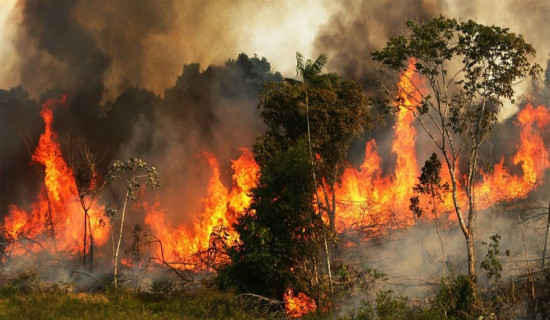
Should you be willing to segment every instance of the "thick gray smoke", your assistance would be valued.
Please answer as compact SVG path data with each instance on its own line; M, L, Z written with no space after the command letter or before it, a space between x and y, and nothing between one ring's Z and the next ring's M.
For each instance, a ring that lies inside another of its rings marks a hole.
M550 44L545 33L539 31L550 29L550 22L547 18L550 14L550 3L544 0L522 1L516 0L496 1L477 1L473 0L461 1L450 0L374 1L365 0L357 2L344 2L339 5L334 5L332 14L325 25L320 29L315 42L315 52L327 53L329 60L329 69L342 75L358 80L369 90L376 90L379 66L372 62L371 53L384 47L389 38L401 34L404 30L406 20L424 19L441 15L446 17L467 20L471 19L483 24L507 27L513 32L524 36L528 43L532 43L537 51L537 62L544 66L550 54ZM500 118L505 120L519 110L517 105L508 104L503 108ZM517 86L517 98L530 94L530 83L524 82Z
M51 0L12 0L10 11L0 10L1 41L0 56L6 64L0 72L0 108L0 210L4 216L10 203L16 202L24 206L35 199L41 176L30 164L30 156L44 127L38 115L40 101L44 98L68 94L69 108L53 110L63 149L67 149L74 137L83 137L100 161L104 171L114 158L141 157L159 170L162 185L157 198L166 209L174 225L193 220L200 211L210 170L200 152L211 152L219 159L225 185L229 185L229 160L238 157L240 146L248 147L263 129L257 106L257 97L263 82L282 78L270 68L285 71L285 76L293 76L294 54L300 50L307 58L323 52L330 58L327 70L358 81L369 91L376 89L377 69L371 59L372 51L381 49L389 38L402 32L406 19L422 19L440 15L508 27L536 46L540 65L546 66L550 45L544 30L550 30L550 2L545 0L523 1L428 0L296 1L247 1L141 0L137 1ZM440 277L439 242L433 223L398 232L393 241L362 244L344 258L360 266L374 266L404 280ZM522 254L516 215L496 226L486 221L487 214L477 223L484 235L499 232L503 237L503 247L512 247L515 259ZM508 165L518 134L511 118L495 131L489 161L495 163L504 154ZM454 229L443 232L447 255L458 271L463 271L464 252L462 235ZM524 82L520 90L523 97L548 104L550 75L545 84ZM393 132L391 125L367 136L363 140L376 137L382 158L391 159L389 148ZM540 231L532 232L526 225L528 257L538 252ZM364 151L364 141L359 141L355 153L360 158ZM255 53L268 59L236 54L241 52ZM510 105L506 118L518 109ZM432 149L420 147L427 157ZM142 222L138 216L131 223ZM479 241L488 241L487 237L479 237Z
M409 1L405 0L393 1L367 1L346 2L331 16L326 24L320 29L316 41L316 51L326 53L329 58L329 69L333 70L344 76L353 78L367 85L374 86L373 82L377 76L375 67L371 59L371 53L382 48L386 43L390 36L395 36L403 32L404 22L408 19L424 19L436 15L440 12L431 0L419 0Z

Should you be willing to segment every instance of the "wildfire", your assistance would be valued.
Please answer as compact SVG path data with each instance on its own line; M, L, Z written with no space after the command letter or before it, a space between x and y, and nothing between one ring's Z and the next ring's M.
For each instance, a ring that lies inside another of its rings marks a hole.
M316 311L316 305L314 301L302 292L298 293L298 295L294 295L294 289L288 288L284 294L285 307L285 311L287 315L291 318L298 318L308 313Z
M4 227L9 238L16 240L30 239L35 244L41 243L43 249L50 251L67 251L73 253L80 252L83 237L84 213L80 203L77 187L72 170L67 165L63 158L56 134L52 129L53 115L52 108L57 105L62 105L66 104L66 98L47 100L42 106L40 114L44 121L45 129L39 140L39 144L32 156L33 163L42 165L44 169L44 186L36 201L31 205L31 209L27 211L15 205L11 205L9 214L4 218ZM100 220L104 211L103 207L99 205L93 205L88 212L95 244L100 246L105 243L108 237L108 230L100 226ZM29 247L38 250L36 246Z
M498 201L526 198L529 192L540 184L545 170L550 167L549 151L545 146L542 138L542 134L550 130L550 110L544 106L539 106L535 109L529 102L519 113L517 119L517 125L521 128L520 137L521 144L518 146L518 150L513 158L513 164L521 167L523 175L512 175L504 166L504 158L495 167L492 173L487 173L483 174L483 181L477 189L477 194L480 208L483 209Z
M203 156L207 161L211 170L206 197L202 200L203 208L201 213L195 220L191 228L186 225L176 226L171 225L167 220L165 211L159 208L158 204L146 210L145 223L150 226L153 233L158 237L162 247L157 249L155 254L165 260L174 261L189 260L195 253L203 252L209 248L212 233L218 231L224 237L229 242L234 241L238 238L230 228L237 218L248 206L251 200L249 193L252 188L256 186L259 169L250 150L245 148L241 148L241 156L232 162L233 176L233 186L230 192L223 184L222 185L218 161L213 155L205 152Z
M414 61L410 61L408 70L401 75L398 85L398 111L394 128L394 139L391 150L396 157L396 164L394 174L388 177L382 177L380 167L381 159L376 150L376 142L372 140L366 143L365 159L359 170L352 168L347 169L342 176L341 184L336 187L336 196L339 201L336 206L337 218L336 227L338 231L361 226L375 226L386 227L397 226L402 227L414 224L413 216L408 212L408 202L414 185L419 174L415 149L416 131L413 125L414 117L410 109L415 107L421 101L421 97L417 89L424 90L425 85L423 80L415 74Z
M401 76L398 85L398 111L394 128L394 138L391 150L396 157L395 171L390 176L382 176L381 164L382 160L377 152L376 142L372 140L366 143L364 162L357 168L347 168L341 179L341 184L335 188L337 200L336 211L336 229L340 232L352 228L366 230L370 236L380 236L389 229L408 227L416 222L408 209L409 199L413 194L413 187L417 181L420 165L415 152L416 132L413 126L414 118L411 110L422 100L418 91L425 91L425 82L414 73L414 60L410 60L408 69ZM512 174L504 165L504 158L497 164L491 172L482 172L482 180L474 187L478 209L484 209L498 202L524 198L541 183L545 170L550 167L549 152L542 137L547 136L550 129L550 110L544 106L535 107L528 103L517 116L517 125L520 129L520 143L512 160L513 164L520 167L522 174ZM450 192L443 199L442 211L449 211L452 207L452 200ZM450 181L448 171L445 166L441 173L444 180ZM459 188L458 193L461 203L466 203L465 195ZM455 215L449 215L449 220L455 220ZM428 216L424 219L430 219L434 217Z
M413 124L415 119L411 111L422 100L418 90L425 91L426 84L414 72L414 61L411 61L407 70L401 76L398 84L397 111L391 152L395 157L394 173L382 175L382 160L377 151L376 140L367 141L365 149L365 159L359 168L348 167L335 189L336 197L336 228L339 233L349 229L361 229L371 236L381 236L390 229L407 227L414 224L415 220L408 208L413 189L419 175L420 162L415 150L417 133ZM57 100L48 100L42 106L41 115L44 121L45 129L32 156L32 161L44 169L44 186L27 211L16 205L9 206L9 213L4 219L4 228L7 238L15 240L28 240L25 245L11 250L12 254L24 254L23 247L28 251L45 250L49 252L63 251L75 254L81 252L83 235L84 215L73 173L63 158L56 134L52 129L53 115L52 108L57 105L65 105L65 97ZM214 238L230 243L239 240L231 228L236 219L249 207L251 199L250 190L256 186L259 169L250 150L242 147L239 158L232 161L233 180L230 188L223 184L218 161L213 154L205 152L201 155L210 168L207 191L201 202L202 208L196 215L191 223L175 225L169 219L170 214L158 201L152 204L140 203L139 209L146 212L144 222L150 229L156 245L151 254L165 262L178 262L191 266L197 266L196 254L210 250ZM511 160L516 167L513 171L505 167L503 158L490 172L481 172L480 182L475 186L477 209L484 209L497 202L524 198L541 183L545 172L550 166L549 150L543 139L550 132L550 110L544 106L534 107L528 103L518 114L516 124L520 130L520 141L516 153ZM107 242L109 229L99 225L105 209L102 205L94 204L88 212L95 245L100 246ZM285 297L287 308L311 310L311 301L302 293L295 296L290 288ZM452 199L448 194L444 199L443 211L450 211ZM459 200L465 204L465 195L459 190ZM448 177L447 169L443 168L443 178Z

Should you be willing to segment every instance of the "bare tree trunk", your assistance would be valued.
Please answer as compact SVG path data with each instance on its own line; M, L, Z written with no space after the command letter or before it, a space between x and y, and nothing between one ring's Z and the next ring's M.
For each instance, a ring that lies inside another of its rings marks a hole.
M309 108L308 89L307 84L304 83L305 87L306 109L307 135L308 139L308 145L311 165L312 167L312 175L314 186L316 196L319 209L319 214L322 214L321 202L317 190L317 182L316 178L314 162L314 158L312 148L310 129L309 114ZM324 242L326 257L327 268L329 279L329 285L332 297L333 293L333 288L331 271L329 250L328 245L325 233L324 238ZM331 210L328 207L329 204L327 202L327 210ZM329 223L332 221L329 214ZM320 217L321 221L322 219L321 215Z
M330 258L329 254L328 243L326 237L326 233L324 236L324 240L325 252L326 256L329 280L329 286L331 294L332 296L333 294L333 287L331 271Z
M473 232L470 231L466 239L467 246L468 270L468 274L470 278L474 283L474 285L473 289L475 289L476 277L475 260L476 262L475 249L473 236Z
M93 240L93 236L90 219L89 215L87 213L88 225L88 230L90 242L90 249L89 253L90 259L90 272L93 272L93 247L94 249Z
M87 253L86 255L87 241L87 216L88 214L86 208L84 211L84 226L83 245L83 265L85 268L86 264L86 259Z
M443 279L445 279L446 275L446 258L445 254L444 245L440 230L439 223L436 208L434 208L434 210L436 229L437 235L439 239L441 248L442 258L443 275Z
M124 222L125 218L125 213L129 196L129 191L126 192L125 200L123 206L119 232L117 244L116 249L114 253L114 285L116 290L118 287L118 283L117 279L118 273L118 261L120 249L120 245L122 240Z
M54 246L55 252L57 252L57 246L55 232L54 224L52 214L52 209L50 199L47 190L46 191L46 198L48 206L48 212L47 212L51 230L51 234Z
M519 217L520 225L520 229L522 236L523 249L524 253L524 257L526 264L528 273L528 277L531 287L531 296L533 300L536 300L536 296L535 289L533 274L530 264L529 260L527 257L527 251L525 241L525 237L523 229L523 225L522 220L520 215Z
M547 222L545 239L543 252L541 264L541 269L544 269L546 255L547 247L548 236L550 224L550 203L549 201L549 206L548 217Z

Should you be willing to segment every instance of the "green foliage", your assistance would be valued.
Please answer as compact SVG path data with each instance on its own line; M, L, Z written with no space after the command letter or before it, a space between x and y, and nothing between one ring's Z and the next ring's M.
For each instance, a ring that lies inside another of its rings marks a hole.
M116 242L116 248L114 245L114 232L113 223L118 211L112 208L107 208L105 213L111 220L111 236L113 240L114 287L118 289L118 264L120 247L122 240L127 204L129 200L137 200L137 193L143 181L151 188L155 189L159 187L158 174L155 167L149 166L141 159L133 157L126 161L115 160L111 166L105 179L108 184L117 181L122 183L126 189L125 195L122 207L122 213L119 222L118 240Z
M27 294L38 288L39 284L37 274L35 271L30 270L19 274L15 277L9 280L4 284L0 288L0 297L11 296L19 294Z
M410 210L419 217L423 214L424 211L420 204L420 199L418 194L424 194L429 196L430 204L432 208L432 213L436 214L436 205L443 202L442 194L449 191L449 187L448 183L442 183L440 172L441 172L442 165L436 153L432 153L431 157L427 160L422 168L422 172L419 178L419 182L412 188L416 194L410 200Z
M303 141L296 146L275 153L273 158L267 161L262 168L258 187L252 190L253 199L250 207L234 226L240 237L240 243L228 250L232 264L219 271L218 282L223 287L235 287L242 292L250 292L281 300L286 289L291 286L297 291L306 292L310 290L308 279L313 264L318 258L322 233L322 223L313 210L313 186L311 174L311 168L305 143Z
M367 99L362 90L361 86L352 80L345 80L333 74L320 76L324 84L314 87L308 88L310 126L312 145L312 151L320 157L317 167L324 170L325 174L331 181L336 179L345 168L349 146L351 139L361 133L368 124L372 125L373 119L367 107ZM260 164L271 157L277 148L284 149L307 136L307 125L304 107L305 89L302 84L285 81L270 83L266 85L260 97L259 105L262 110L261 115L268 128L266 132L254 146L255 155Z
M358 309L351 312L348 319L348 317L343 318L345 319L354 320L371 320L376 319L376 313L374 308L371 303L367 302L368 301L363 300L360 305Z
M163 295L121 290L114 293L71 293L64 288L56 285L48 287L38 287L26 292L15 292L9 295L2 294L0 301L0 319L22 319L123 319L129 318L138 319L234 319L270 319L283 318L281 314L260 309L256 301L242 298L230 293L223 293L210 289L201 289L185 292L177 292L170 295ZM0 287L0 293L5 291Z
M357 310L352 311L348 318L351 320L372 320L377 319L381 320L404 319L411 319L416 318L413 310L408 305L408 298L398 295L396 296L392 290L382 290L377 292L375 302L372 303L367 300L362 300L361 304Z
M175 289L174 284L170 279L160 279L162 280L153 281L152 285L151 286L151 291L153 294L162 295L168 295L173 293Z
M475 304L476 303L471 278L467 275L458 275L458 276L445 279L441 282L438 292L432 301L432 307L434 310L438 310L453 319L468 319L476 313Z
M118 179L126 188L126 200L136 200L136 194L140 187L142 182L140 181L145 181L146 185L154 189L158 188L160 185L158 181L158 173L154 167L149 167L144 160L131 157L128 161L115 160L112 164L106 177L106 181L110 183Z
M498 233L490 236L491 243L483 242L481 244L487 247L487 253L484 260L481 262L481 266L487 273L487 277L490 281L493 277L498 281L501 277L501 273L503 269L502 264L500 260L500 252L499 245L501 237Z
M513 101L514 85L526 76L538 76L542 69L538 64L529 62L535 55L535 48L521 37L504 28L493 26L485 26L470 20L466 22L440 17L424 21L408 21L406 34L390 39L385 48L372 54L374 59L394 72L410 71L424 80L428 90L420 89L424 86L413 86L412 92L406 92L410 97L417 100L413 106L405 106L416 118L445 159L450 177L451 191L455 200L459 198L457 194L460 183L467 198L467 205L458 201L453 202L459 225L466 241L468 260L468 268L472 289L475 297L476 261L474 243L475 226L474 217L476 212L473 189L479 173L478 168L481 147L497 121L497 116L505 99ZM417 214L421 214L418 197L411 200L411 210ZM458 172L458 162L466 172ZM466 179L459 179L462 175ZM409 63L415 64L409 67Z
M314 61L307 59L306 61L302 54L296 51L296 62L297 60L296 70L297 74L302 78L303 82L307 85L316 80L316 79L320 74L325 65L327 64L328 60L326 55L322 54Z
M381 291L377 293L376 302L376 308L375 308L378 318L382 320L400 318L405 318L409 313L409 309L407 305L407 298L400 296L394 296L392 290L387 290L385 291Z
M514 93L513 86L517 80L527 75L534 76L543 71L538 64L531 64L528 58L535 55L535 50L533 46L525 42L522 36L509 32L508 28L481 25L471 20L465 22L440 17L425 21L418 22L412 21L407 21L408 35L391 38L386 47L379 51L373 53L374 59L393 69L399 70L405 68L405 63L412 57L417 59L416 68L419 73L432 76L451 76L450 80L454 79L451 74L447 74L448 68L441 68L444 63L458 57L464 67L460 70L464 75L463 79L456 79L455 83L462 86L464 95L469 98L480 96L498 104L500 97L511 99Z
M373 53L373 59L396 71L407 69L406 65L410 59L414 58L416 72L426 77L431 88L434 92L434 96L424 95L414 111L420 116L432 111L439 113L433 120L442 134L448 129L467 137L478 147L481 143L495 122L503 99L512 100L514 93L514 85L521 79L527 76L538 76L542 70L539 64L529 62L536 54L534 47L525 41L523 37L510 32L507 28L481 25L471 20L465 22L440 17L425 21L407 21L407 34L392 38L382 50ZM445 148L443 141L439 141L438 148Z

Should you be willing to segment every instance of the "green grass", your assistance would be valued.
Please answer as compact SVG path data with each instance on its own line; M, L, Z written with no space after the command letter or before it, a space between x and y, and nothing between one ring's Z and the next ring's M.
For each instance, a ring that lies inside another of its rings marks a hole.
M281 318L281 315L262 309L249 300L237 297L231 293L225 293L212 289L203 289L166 295L125 291L101 293L70 293L59 287L25 289L9 286L0 288L0 319L30 319L34 320L47 319L115 319L133 320L142 319L266 319Z

